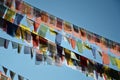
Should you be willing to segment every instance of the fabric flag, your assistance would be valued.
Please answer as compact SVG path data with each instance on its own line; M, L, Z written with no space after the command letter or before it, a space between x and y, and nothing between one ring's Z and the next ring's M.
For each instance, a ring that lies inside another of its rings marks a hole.
M43 36L41 37L45 37L48 30L48 26L43 24L41 24L39 28L38 35Z
M88 40L87 39L86 31L87 33L87 31L82 28L78 29L80 30L80 38L84 41Z
M21 37L21 27L18 27L15 34L18 39L22 38Z
M52 57L56 55L56 44L49 41L48 43L48 47L49 55L50 56Z
M93 73L94 68L95 70L94 62L92 60L88 60L87 63L88 74L89 73Z
M100 47L101 43L101 36L100 36L96 34L94 34L93 37L95 43Z
M84 52L83 51L83 46L82 41L78 40L77 43L77 48L80 53Z
M71 51L65 48L64 49L65 57L67 61L67 64L70 65L71 55Z
M57 18L56 29L61 31L62 30L63 20L59 18Z
M22 7L22 13L28 15L26 14L31 14L32 8L32 7L25 2L23 2Z
M76 41L75 38L70 38L70 42L73 49L75 49L76 45Z
M41 17L41 13L40 15L41 10L37 8L34 7L33 9L33 13L35 18L37 17Z
M113 66L117 66L116 58L110 55L109 56L110 60Z
M7 11L4 18L5 19L11 22L13 22L14 21L13 16L15 16L15 11L10 10L12 9L7 9Z
M36 19L35 17L35 20L33 24L34 28L34 31L37 32L37 31L40 26L41 21L41 17L37 17Z
M39 36L33 33L32 33L33 45L33 47L37 48L39 44Z
M117 44L116 44L113 50L114 50L114 54L117 56L120 56L120 50L119 52L120 46Z
M31 47L25 46L24 47L24 54L31 54Z
M72 34L72 24L66 21L64 23L64 31L69 34Z
M7 8L4 6L0 4L0 17L3 17ZM0 0L0 1L1 1L2 0Z
M24 16L22 14L16 13L14 21L14 24L19 25Z
M46 62L48 63L46 64L52 65L53 63L53 59L51 57L47 56Z
M56 35L55 42L57 45L61 45L62 39L62 34L61 33L57 33Z
M80 38L80 35L78 26L74 25L73 26L73 35L78 38Z
M46 23L47 23L49 18L48 19L48 14L46 12L42 11L41 12L41 21L45 22Z
M7 74L8 69L6 67L2 66L4 73Z
M20 53L22 48L22 44L18 44L18 53Z
M23 11L22 10L22 2L24 1L20 0L15 0L15 8L17 12Z
M31 41L31 36L32 38L31 33L30 31L29 31L25 31L25 39L29 44Z
M58 45L57 46L57 54L59 58L60 56L61 60L63 60L63 56L62 51L63 53L63 47L62 47Z
M18 28L18 26L11 23L7 21L7 34L8 34L13 37L14 37Z
M37 49L36 52L36 57L35 64L38 65L43 61L43 53L39 52L41 51Z
M20 75L18 75L18 80L24 80L24 77Z
M36 8L35 9L34 7L33 12L35 19L34 24L33 22L34 28L35 33L36 32L40 25L41 21L41 17L40 10Z
M29 28L23 25L19 25L21 26L21 37L23 40L27 38L26 33L25 34L26 30L29 31Z
M87 32L87 38L90 43L94 44L95 43L94 40L93 34L91 32L87 31L86 34Z
M18 47L18 43L12 41L12 47L13 49L17 49Z
M56 17L52 15L49 15L49 26L54 29L55 29L56 23Z
M82 56L80 56L80 62L82 69L82 71L85 71L85 69L87 66L87 58L86 58Z
M5 42L5 39L4 39L0 37L0 47L3 47Z
M11 8L13 0L6 0L5 3L5 5L9 7L10 8Z
M91 49L94 59L96 59L96 54L97 50L96 47L92 46L91 45Z
M104 52L102 52L102 58L103 64L109 65L110 61L108 54Z
M10 70L10 76L12 80L14 80L15 74L14 72Z
M26 22L27 20L27 26L31 29L29 30L34 31L34 25L33 27L34 21L32 20L27 18Z
M43 55L43 61L45 62L47 58L48 45L48 41L45 39L41 37L40 36L40 40L39 45L40 43L39 47L40 51Z
M10 40L5 39L4 45L4 49L5 47L7 50L9 43Z
M101 46L100 46L103 51L107 52L108 50L108 48L106 44L107 44L107 43L106 39L102 37L101 40Z
M75 54L77 54L71 51L71 58L75 60L78 60Z
M118 69L120 70L120 59L116 58L116 61Z
M40 40L39 45L40 43L39 48L40 50L43 54L46 59L46 55L48 48L48 41L45 39L41 37L40 36Z

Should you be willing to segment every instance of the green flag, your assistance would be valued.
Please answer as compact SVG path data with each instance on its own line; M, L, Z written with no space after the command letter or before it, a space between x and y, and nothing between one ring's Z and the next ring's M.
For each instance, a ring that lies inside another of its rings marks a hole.
M47 26L43 24L41 24L39 29L38 34L39 35L43 37L45 37L48 30L48 26Z

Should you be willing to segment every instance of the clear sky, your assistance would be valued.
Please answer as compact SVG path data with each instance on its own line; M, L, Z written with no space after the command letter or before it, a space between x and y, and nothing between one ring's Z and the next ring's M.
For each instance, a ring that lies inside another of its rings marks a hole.
M89 31L94 32L109 39L114 40L120 43L120 37L119 39L120 31L120 0L62 0L23 0L34 6L47 12L64 20L68 21L76 25L84 28L88 30ZM84 76L87 76L77 71L71 69L67 67L59 67L47 65L40 65L36 66L35 63L35 59L32 60L30 59L30 55L24 55L22 50L21 54L16 54L17 51L12 49L11 42L9 45L9 49L0 48L0 64L4 65L5 66L9 69L14 71L18 74L20 74L27 78L31 80L82 80L94 80L92 79ZM2 35L2 37L16 41L16 40L14 37L14 39L11 37L5 34L4 32L0 31L0 38ZM17 80L17 76L16 75L15 80ZM18 42L22 43L21 41L17 41ZM1 71L1 66L0 69ZM35 58L35 56L33 57ZM8 74L9 76L9 73Z
M35 6L36 7L48 12L49 13L68 21L76 25L84 28L92 32L94 32L100 35L110 39L116 41L120 43L120 25L120 0L63 0L65 1L61 0L24 0L27 2Z

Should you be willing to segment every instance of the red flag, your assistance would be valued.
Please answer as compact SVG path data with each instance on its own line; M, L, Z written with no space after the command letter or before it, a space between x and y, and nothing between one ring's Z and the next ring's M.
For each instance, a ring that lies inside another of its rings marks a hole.
M84 41L88 40L87 39L86 30L85 30L81 28L79 29L80 31L80 38Z
M72 32L73 30L73 35L78 38L80 38L79 31L79 30L78 26L74 25L73 24L73 28Z
M63 20L59 18L57 18L56 29L58 30L62 30Z
M68 22L65 21L63 27L64 25L64 31L69 34L72 34L72 24Z
M47 13L42 11L41 14L41 21L44 21L42 22L48 23L48 18L49 20L48 15Z

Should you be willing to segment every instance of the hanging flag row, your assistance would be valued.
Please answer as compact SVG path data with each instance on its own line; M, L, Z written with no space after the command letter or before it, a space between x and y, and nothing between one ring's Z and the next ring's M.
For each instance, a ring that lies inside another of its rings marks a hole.
M24 27L20 27L12 23L1 18L0 17L0 22L6 25L4 26L3 24L1 27L6 33L13 37L18 37L16 38L21 39L27 41L27 42L32 44L33 48L35 48L39 50L41 49L41 44L42 44L47 47L48 41L49 40L45 39L37 34L31 32L25 28ZM119 61L120 61L117 57L115 58L109 54L108 54L105 52L97 50L95 47L91 47L91 46L85 43L83 45L82 41L78 40L76 44L77 50L80 52L78 53L83 53L84 48L90 51L90 54L91 52L93 56L96 60L96 53L97 53L101 56L102 62L103 64L110 65L112 61L113 62L116 62L117 60L118 66L117 64L112 66L117 66L119 70L120 68ZM57 40L60 39L61 34L58 34L57 32L56 39L56 43L53 44L56 45L61 46L60 44L61 40ZM2 41L1 39L1 45L4 45L6 49L8 46L9 41L8 40ZM17 44L13 44L14 49L15 48L18 48L18 53L20 52L21 46L20 44L16 45ZM71 51L69 52L73 52L75 51ZM77 54L76 51L75 53ZM26 48L25 50L27 50ZM56 51L55 49L54 51ZM31 52L30 50L29 52ZM112 57L109 57L110 56Z
M35 58L34 57L35 61L35 65L46 64L51 65L55 65L61 67L59 66L64 66L64 65L73 69L76 70L80 71L84 73L89 76L96 78L94 79L102 78L113 79L119 80L120 78L120 77L117 76L120 76L120 75L119 71L114 70L105 65L101 64L89 59L77 54L76 53L69 50L58 45L43 38L40 39L39 49L33 47L25 46L24 46L18 43L11 41L8 40L3 38L0 38L0 46L5 48L6 50L8 47L10 41L12 43L12 47L14 51L16 48L19 54L25 53L23 54L27 55L31 55L31 58L32 60L34 56ZM112 56L107 56L110 60L112 64L112 65L117 66L120 68L120 60ZM104 62L108 63L109 62L105 59ZM5 73L7 72L4 69ZM104 56L104 58L106 58L106 56ZM105 55L107 54L102 54ZM18 46L20 45L20 47ZM22 50L24 51L21 51Z
M94 44L98 46L103 51L107 53L110 48L110 51L116 56L120 56L120 44L117 43L107 39L103 37L88 31L75 25L72 25L71 23L64 21L61 19L57 18L53 16L49 17L51 16L49 15L43 11L42 11L39 9L35 8L24 2L21 1L23 0L16 0L10 3L20 4L18 5L20 5L24 4L24 9L20 8L21 9L23 10L21 11L27 11L25 12L21 12L18 8L18 11L16 11L17 9L16 7L15 10L9 8L11 7L6 4L8 1L6 0L6 2L3 2L7 5L5 6L1 5L0 6L0 13L1 13L0 17L2 17L7 20L17 25L24 26L27 30L32 31L43 37L45 37L46 33L48 30L48 28L56 33L60 32L61 36L59 35L60 38L63 34L64 35L70 40L67 41L71 41L72 44L71 45L74 50L76 44L75 40L79 39L83 41L83 42L87 42L87 40L90 44ZM31 18L29 18L30 14L35 15ZM27 24L20 23L22 22L20 21L25 22L27 22ZM43 22L46 25L42 25ZM26 14L29 13L29 16ZM46 21L46 17L47 15L47 19ZM53 23L54 25L50 24ZM8 6L9 7L5 7L7 6Z
M30 80L16 73L11 70L9 70L9 69L5 67L0 65L0 68L1 66L4 72L0 71L0 80L16 80L15 78L16 75L18 78L17 80L28 80ZM9 71L10 76L8 78L7 74Z

